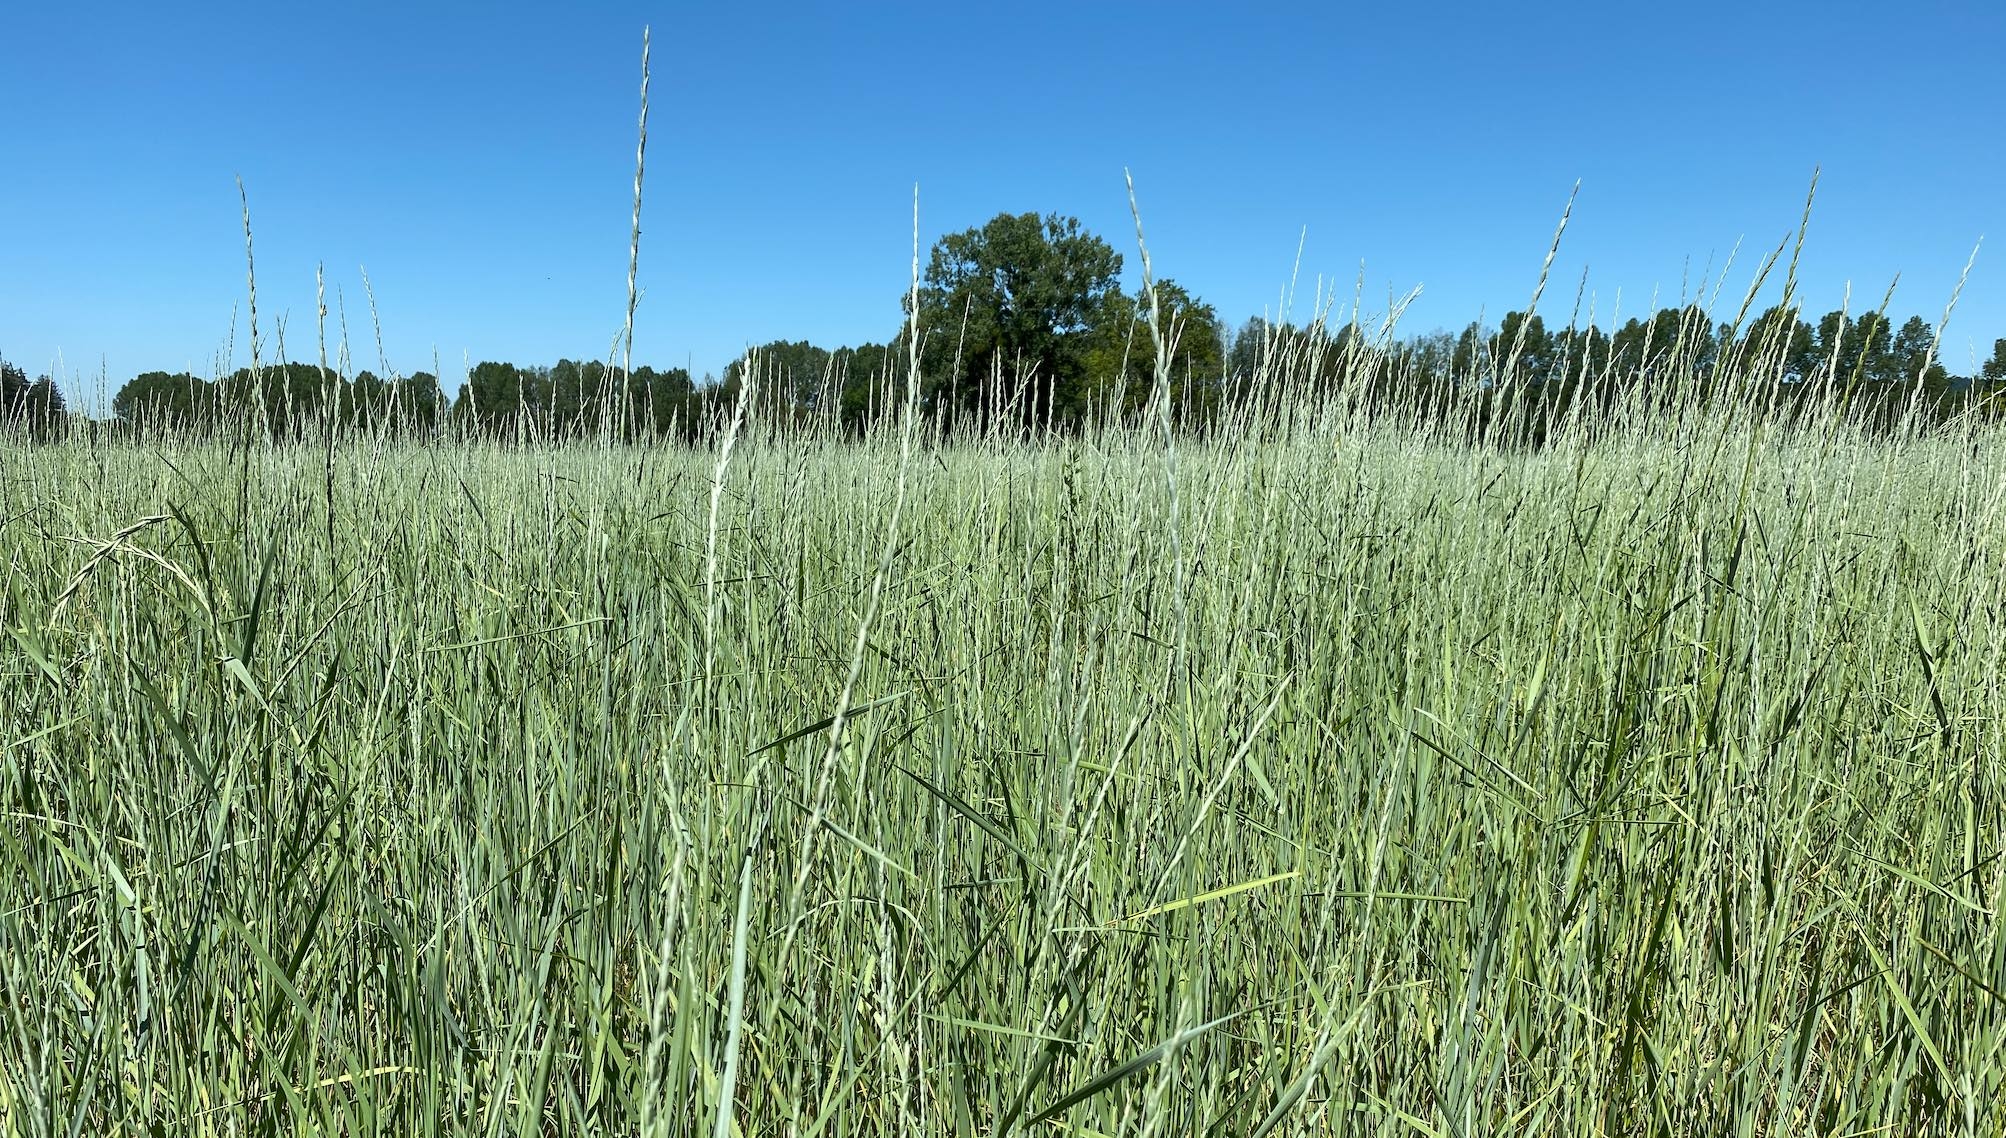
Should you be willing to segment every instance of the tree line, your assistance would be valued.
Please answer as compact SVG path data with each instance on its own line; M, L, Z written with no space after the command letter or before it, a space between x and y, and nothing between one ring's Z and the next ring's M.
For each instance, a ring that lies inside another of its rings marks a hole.
M46 374L30 382L23 368L0 357L0 424L23 425L34 437L47 438L61 433L67 421L67 405L59 388Z
M430 373L384 378L365 370L348 377L311 364L279 363L209 381L184 373L145 372L123 385L113 400L115 422L175 429L257 428L278 439L332 425L429 432L445 427L498 437L696 436L730 412L749 379L758 393L757 412L770 420L819 423L855 434L898 406L904 396L911 308L917 302L922 409L943 426L1061 430L1140 411L1159 389L1178 422L1199 430L1247 401L1285 396L1469 413L1469 421L1539 424L1661 391L1668 400L1733 378L1762 380L1783 406L1835 399L1870 416L1996 414L2006 385L2006 338L1972 377L1953 375L1937 359L1935 327L1921 317L1833 311L1813 322L1794 304L1778 304L1749 318L1718 322L1697 305L1665 308L1614 327L1550 326L1539 313L1507 312L1500 322L1390 341L1360 323L1248 321L1231 329L1211 305L1172 279L1130 293L1119 285L1123 256L1071 217L1008 213L935 243L917 292L900 299L905 318L883 342L832 348L801 341L774 341L733 360L721 377L694 383L687 369L621 368L589 359L534 366L486 360L471 369L451 400ZM5 414L50 428L61 416L61 395L46 378L31 384L13 368L6 371Z
M609 425L628 435L670 431L694 389L684 369L635 368L630 374L599 362L563 359L553 366L525 366L486 360L469 371L456 397L449 400L434 373L383 378L366 369L348 377L318 365L292 362L241 369L215 382L187 373L147 372L124 384L113 398L112 411L116 424L160 430L214 431L227 426L253 428L279 440L302 437L333 426L428 434L448 424L483 434L528 432L562 438L591 434Z

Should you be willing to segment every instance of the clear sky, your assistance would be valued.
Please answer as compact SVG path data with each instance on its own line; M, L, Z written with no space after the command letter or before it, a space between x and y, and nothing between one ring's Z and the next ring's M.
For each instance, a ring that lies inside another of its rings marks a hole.
M1121 175L1133 170L1155 265L1239 322L1281 306L1306 228L1294 312L1306 315L1320 279L1349 297L1362 269L1368 311L1419 285L1402 329L1416 334L1525 306L1570 187L1583 185L1541 312L1565 324L1585 265L1598 322L1640 314L1724 273L1728 315L1763 255L1795 227L1813 168L1824 168L1801 275L1806 308L1875 307L1898 272L1893 314L1939 316L1976 241L1991 232L1946 337L1945 363L1967 374L2006 328L2006 6L1987 0L1642 5L1443 3L761 5L584 4L95 4L0 5L0 354L91 403L101 373L113 389L136 372L248 363L243 240L235 178L247 185L256 244L260 327L269 345L283 316L288 357L314 359L314 265L325 262L330 309L344 303L354 365L381 371L361 273L373 283L390 368L459 378L464 361L605 357L624 315L642 26L653 25L654 55L635 361L716 373L746 345L784 337L835 346L888 336L910 273L911 194L918 183L923 243L1010 210L1072 214L1138 265Z

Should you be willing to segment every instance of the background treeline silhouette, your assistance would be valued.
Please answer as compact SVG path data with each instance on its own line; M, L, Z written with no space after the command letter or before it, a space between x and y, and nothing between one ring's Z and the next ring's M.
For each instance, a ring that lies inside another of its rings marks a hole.
M58 387L46 374L31 382L22 368L0 357L0 424L22 425L35 438L48 438L62 433L67 422L67 403Z
M426 372L387 381L366 370L349 377L313 364L290 363L238 370L212 383L188 373L146 372L121 386L111 402L114 421L123 424L147 424L157 429L209 431L226 424L254 424L277 438L289 438L328 421L347 426L379 424L396 429L427 431L438 423L443 401L437 378Z
M1154 294L1120 287L1121 255L1070 217L1007 213L935 244L919 291L921 409L944 430L1067 431L1141 413L1162 380L1175 422L1201 432L1251 405L1287 403L1298 412L1324 405L1459 423L1475 435L1538 442L1558 424L1629 407L1676 404L1737 388L1773 413L1837 407L1871 425L1999 415L2006 384L2006 338L1971 377L1951 374L1937 358L1935 325L1921 317L1832 311L1812 322L1794 302L1720 321L1699 305L1672 306L1606 330L1586 321L1551 326L1542 315L1509 311L1499 323L1396 339L1385 326L1321 312L1300 323L1254 318L1231 330L1211 306L1173 280L1157 281ZM485 361L471 368L450 399L432 373L385 377L291 362L240 370L217 380L151 371L124 383L111 404L114 429L188 432L253 431L278 441L340 427L524 441L589 437L696 439L732 415L748 378L753 380L752 412L765 423L859 434L902 403L909 351L902 322L886 342L839 348L782 339L747 352L717 377L694 383L688 371L563 359L550 366ZM62 395L46 377L33 383L9 364L3 414L46 436L64 423Z

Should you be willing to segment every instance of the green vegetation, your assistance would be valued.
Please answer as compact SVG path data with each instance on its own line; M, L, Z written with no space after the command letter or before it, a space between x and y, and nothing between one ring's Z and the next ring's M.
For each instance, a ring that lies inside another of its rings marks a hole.
M258 435L279 441L309 436L331 423L339 429L370 427L406 432L428 432L436 425L445 402L436 378L427 372L385 381L366 369L349 378L317 365L295 363L255 368L242 368L211 384L189 373L146 372L125 383L113 398L112 411L116 423L131 426L144 424L152 430L185 433L219 430L225 422L254 429Z
M1603 330L1514 311L1497 327L1400 340L1386 321L1252 322L1230 338L1210 305L1166 279L1124 293L1114 250L1070 219L1025 213L945 238L905 299L906 329L859 349L778 342L734 362L719 382L628 366L637 243L620 362L473 366L450 403L437 379L260 360L253 291L252 366L216 380L149 372L117 393L113 421L74 431L54 384L0 367L0 1138L65 1134L837 1135L2006 1133L2006 828L2001 822L2006 340L1973 380L1946 373L1929 323L1835 312L1812 327L1791 300L1721 322L1695 303Z
M1719 323L1698 303L1669 307L1606 331L1577 317L1554 329L1538 313L1508 312L1496 329L1479 324L1387 343L1382 330L1325 308L1300 324L1255 317L1232 332L1211 305L1170 279L1154 282L1161 330L1177 329L1167 362L1172 416L1181 429L1202 431L1228 421L1282 372L1315 381L1297 394L1313 403L1365 400L1399 412L1420 401L1489 405L1478 416L1516 418L1535 432L1582 401L1603 405L1647 388L1669 393L1742 374L1759 357L1784 404L1821 404L1838 388L1850 405L1882 423L1917 414L1935 423L2006 409L2006 338L1972 377L1954 376L1939 362L1936 326L1915 315L1896 326L1884 311L1830 311L1812 325L1794 300ZM924 338L921 407L942 430L981 430L1003 421L1030 431L1077 431L1144 410L1158 378L1157 341L1148 331L1149 293L1119 288L1122 255L1071 217L1005 214L934 244L917 297ZM385 379L305 363L242 369L211 384L189 374L144 373L120 388L111 410L120 428L169 425L217 433L223 424L255 422L263 433L285 437L301 422L331 418L345 426L430 431L438 427L511 440L700 438L730 415L750 356L698 384L687 371L565 359L550 367L484 361L469 369L450 404L431 373ZM765 416L775 422L837 426L855 437L901 406L904 348L897 334L885 342L830 349L804 341L775 341L759 348ZM1360 349L1371 346L1371 384L1358 370Z
M1175 366L1157 360L1144 414L1026 435L1015 419L800 416L748 366L729 421L699 423L694 442L552 444L449 420L420 435L373 418L329 434L87 436L0 451L0 1134L303 1134L2001 1134L2006 1121L2006 945L2001 813L2006 447L1983 415L1940 416L1912 379L1889 415L1788 370L1795 331L1721 363L1656 355L1658 381L1612 383L1617 348L1552 399L1513 382L1451 394L1411 380L1400 344L1273 333L1249 397L1222 400L1205 429L1173 434Z
M63 432L66 425L66 401L59 387L45 375L30 383L23 369L0 358L0 429L10 425L22 429L31 439L46 440Z

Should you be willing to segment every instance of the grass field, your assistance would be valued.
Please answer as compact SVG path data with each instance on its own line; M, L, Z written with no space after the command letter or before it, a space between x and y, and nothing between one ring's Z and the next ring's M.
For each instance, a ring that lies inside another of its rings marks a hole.
M2000 927L2006 448L1993 432L1876 439L1832 424L1783 427L1720 414L1638 419L1508 454L1404 424L1325 417L1177 442L1115 429L1041 443L822 441L747 430L731 450L365 440L236 452L222 443L4 445L0 472L0 1134L1105 1134L1996 1134L2006 1131L2006 935Z

